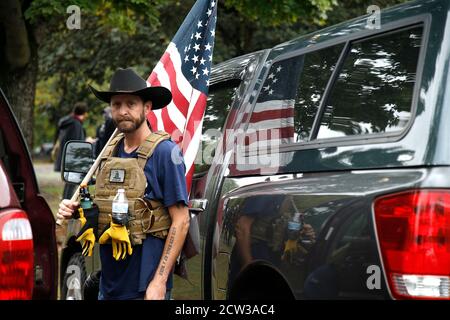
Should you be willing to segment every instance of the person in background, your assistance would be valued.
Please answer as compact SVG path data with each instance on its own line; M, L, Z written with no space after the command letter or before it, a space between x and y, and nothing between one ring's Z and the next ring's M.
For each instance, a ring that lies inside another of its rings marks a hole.
M116 126L112 118L111 111L111 106L110 108L109 106L104 108L103 113L104 121L101 125L97 127L96 133L95 150L95 158L97 158L104 147L115 130Z
M65 143L71 140L86 140L86 133L83 124L88 115L88 107L86 103L82 102L77 102L74 106L72 113L61 118L58 122L57 131L55 135L55 146L52 152L52 158L54 161L54 169L57 173L61 171L62 155ZM71 198L77 186L65 183L64 190L62 196L63 199Z

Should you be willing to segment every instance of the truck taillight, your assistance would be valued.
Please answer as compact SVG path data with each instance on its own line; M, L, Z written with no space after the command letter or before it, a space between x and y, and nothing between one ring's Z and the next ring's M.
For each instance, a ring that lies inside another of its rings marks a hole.
M375 200L374 205L375 222L384 268L391 292L394 298L401 299L450 299L450 190L430 190L414 190L380 197Z
M10 209L2 212L0 215L0 300L14 300L31 299L32 295L34 278L33 269L34 271L34 263L33 240L31 226L25 212L21 210Z

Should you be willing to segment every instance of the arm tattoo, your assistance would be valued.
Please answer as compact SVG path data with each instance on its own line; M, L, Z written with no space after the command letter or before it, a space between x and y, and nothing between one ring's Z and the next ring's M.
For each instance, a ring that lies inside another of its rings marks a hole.
M167 249L162 259L161 267L159 269L159 275L162 277L166 268L166 264L173 247L173 244L175 239L176 231L176 227L171 227L168 241L169 240L168 244Z

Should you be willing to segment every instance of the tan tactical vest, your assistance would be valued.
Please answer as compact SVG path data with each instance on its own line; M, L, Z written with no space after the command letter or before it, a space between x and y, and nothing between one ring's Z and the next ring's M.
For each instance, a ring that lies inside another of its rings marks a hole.
M130 234L130 240L133 245L141 244L148 234L165 239L171 224L171 219L167 210L161 202L152 200L144 199L145 190L147 185L147 180L144 172L144 168L148 159L152 156L154 150L159 143L170 138L169 134L163 131L157 131L150 134L137 150L138 158L121 158L113 156L117 153L117 148L124 135L122 133L117 135L108 145L102 157L99 172L96 178L95 198L94 201L99 208L100 213L98 223L98 239L102 232L109 227L111 221L112 203L118 189L123 188L129 201L129 219L127 227Z

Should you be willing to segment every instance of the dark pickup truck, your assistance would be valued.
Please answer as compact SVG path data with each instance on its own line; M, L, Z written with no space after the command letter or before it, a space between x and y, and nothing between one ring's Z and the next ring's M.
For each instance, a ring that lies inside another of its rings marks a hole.
M187 262L191 282L174 288L174 298L179 290L191 298L225 299L450 299L450 147L447 139L450 135L450 2L445 0L412 1L380 12L379 28L372 23L373 16L365 16L300 37L274 47L230 60L214 66L203 131L202 164L198 163L190 197L192 206L191 237L199 243L200 253Z

